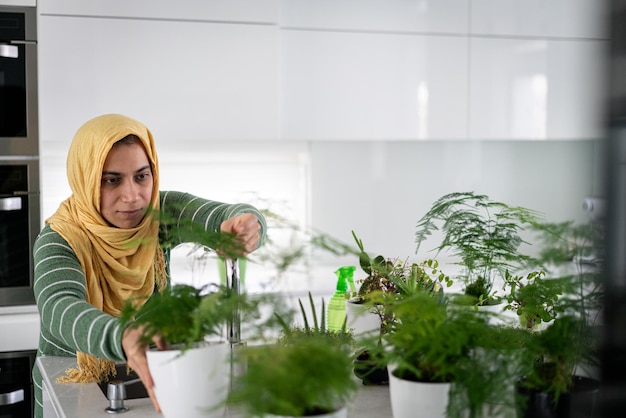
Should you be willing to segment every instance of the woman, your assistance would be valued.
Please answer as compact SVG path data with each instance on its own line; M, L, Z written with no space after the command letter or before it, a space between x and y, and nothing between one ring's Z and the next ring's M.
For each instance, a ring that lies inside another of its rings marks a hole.
M77 368L69 370L63 382L97 382L108 376L116 362L127 362L137 373L146 387L155 408L159 410L146 360L146 346L140 343L139 330L121 327L118 317L126 299L149 296L168 285L167 250L184 241L179 234L172 234L165 219L175 219L177 223L192 222L211 232L221 231L234 234L244 255L259 247L265 236L265 219L254 207L243 204L231 205L202 199L185 193L160 191L158 161L152 134L142 123L122 115L108 114L87 121L77 132L68 151L67 172L72 194L46 222L34 245L35 280L34 287L41 323L38 355L77 356ZM43 416L41 377L40 371L35 366L34 375L36 401L35 417ZM166 343L158 339L153 342L161 349Z

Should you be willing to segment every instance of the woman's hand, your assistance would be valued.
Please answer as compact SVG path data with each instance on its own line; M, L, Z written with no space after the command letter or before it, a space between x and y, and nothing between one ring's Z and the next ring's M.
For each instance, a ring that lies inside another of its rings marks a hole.
M261 227L256 216L250 213L245 213L228 219L223 222L222 223L220 228L222 232L227 232L235 234L241 242L245 251L243 255L245 255L255 250L259 244Z
M128 366L136 372L147 390L149 396L157 412L160 414L161 410L154 392L154 384L148 367L146 353L148 346L141 342L142 328L127 327L124 331L122 338L122 347L126 356ZM159 337L155 337L153 340L159 350L165 349L167 344Z

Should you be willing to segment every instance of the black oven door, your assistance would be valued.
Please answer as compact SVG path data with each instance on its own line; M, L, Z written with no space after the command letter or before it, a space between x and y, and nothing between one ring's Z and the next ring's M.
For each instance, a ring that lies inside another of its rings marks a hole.
M37 66L36 20L36 12L34 7L22 7L0 6L0 155L38 155Z
M35 303L33 292L33 277L32 246L40 228L39 199L38 187L39 181L38 160L0 160L0 306L19 305L31 305Z
M35 351L25 351L23 352L0 353L0 418L29 418L34 416L34 399L32 379L32 369L35 358Z

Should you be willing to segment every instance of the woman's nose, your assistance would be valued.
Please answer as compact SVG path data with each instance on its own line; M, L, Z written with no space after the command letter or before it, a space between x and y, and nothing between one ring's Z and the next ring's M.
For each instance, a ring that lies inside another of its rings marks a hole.
M122 186L120 191L121 193L121 200L124 202L133 202L137 200L138 194L138 188L136 184L132 181L125 181Z

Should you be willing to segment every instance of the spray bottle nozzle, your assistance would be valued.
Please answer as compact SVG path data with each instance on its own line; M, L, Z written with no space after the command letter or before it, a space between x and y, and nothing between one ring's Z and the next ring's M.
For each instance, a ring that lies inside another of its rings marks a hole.
M346 293L349 284L351 293L356 294L356 288L354 283L353 274L356 268L355 266L345 266L338 268L335 272L338 278L336 288L337 292Z

